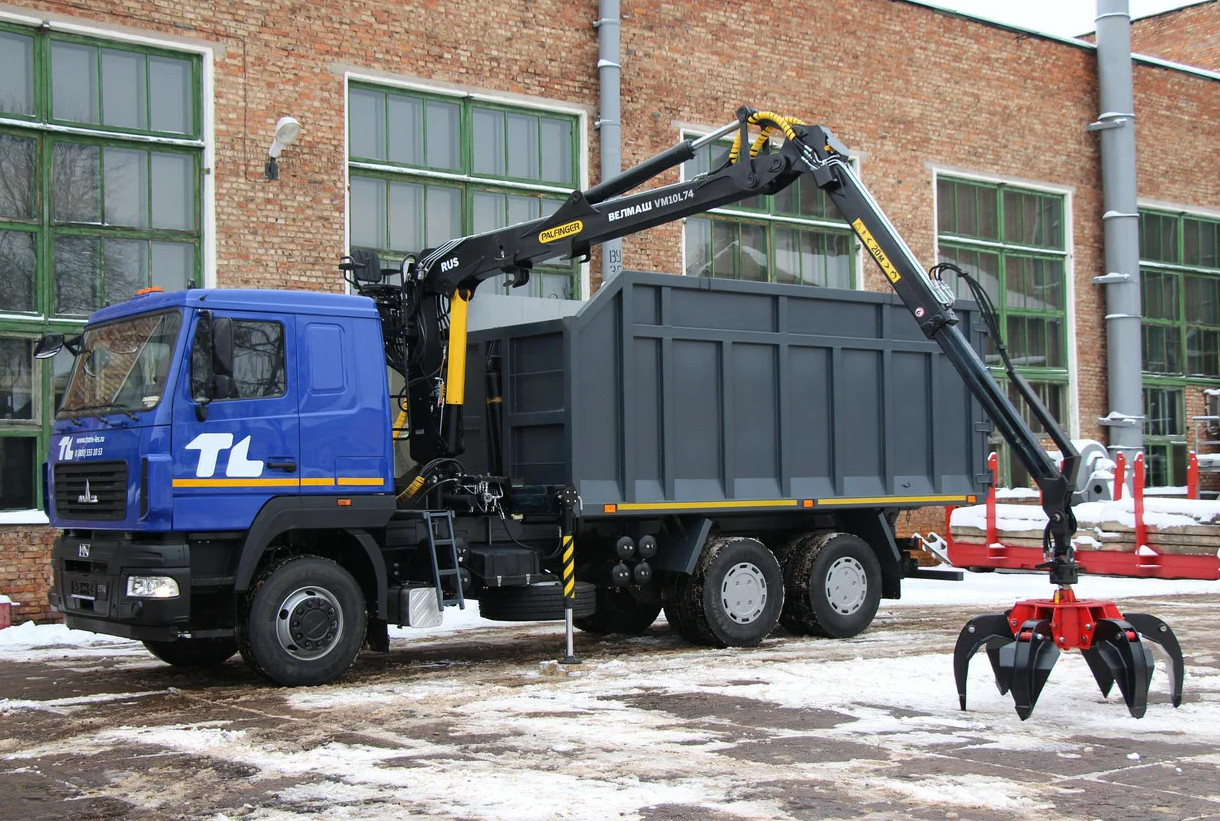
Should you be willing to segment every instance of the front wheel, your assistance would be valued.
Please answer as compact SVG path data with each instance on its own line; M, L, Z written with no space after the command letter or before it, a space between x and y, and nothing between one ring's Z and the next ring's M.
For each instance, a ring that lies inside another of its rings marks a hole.
M881 578L880 567L874 552L863 540L848 532L812 533L790 553L783 569L787 596L781 622L791 632L837 638L856 636L871 624L880 602Z
M243 657L256 671L280 685L303 686L325 684L343 674L353 663L363 643L367 620L364 598L361 589L349 572L334 561L315 556L298 556L274 564L261 574L245 598L243 612L238 620L237 641Z
M150 653L159 659L173 666L192 668L209 667L219 665L234 655L238 650L236 642L233 638L184 638L168 641L144 641L143 644Z
M759 645L773 629L778 621L784 603L784 591L781 569L773 554L760 542L752 538L728 537L708 541L692 575L675 575L666 589L665 612L668 620L682 636L693 643L721 647L751 647Z

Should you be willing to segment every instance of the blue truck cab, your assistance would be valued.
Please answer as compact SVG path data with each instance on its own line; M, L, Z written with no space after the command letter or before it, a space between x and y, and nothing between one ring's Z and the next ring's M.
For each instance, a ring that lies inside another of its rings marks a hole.
M395 508L390 402L378 312L370 299L357 296L300 292L201 289L172 293L149 293L94 313L80 337L65 343L77 358L56 422L45 469L45 506L52 523L63 531L53 547L54 579L49 601L71 627L135 638L182 661L234 654L235 596L249 590L270 549L292 552L293 534L313 524L334 536L322 555L352 541L361 560L353 568L366 597L385 613L377 583L385 572L366 528L383 528ZM302 594L302 613L319 609Z

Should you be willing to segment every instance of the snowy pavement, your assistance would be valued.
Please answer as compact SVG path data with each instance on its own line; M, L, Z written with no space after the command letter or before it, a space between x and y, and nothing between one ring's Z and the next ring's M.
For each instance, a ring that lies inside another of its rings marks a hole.
M950 656L957 633L970 616L1005 609L1017 598L1047 595L1044 576L968 575L965 583L907 581L902 602L886 602L870 630L845 642L776 634L756 650L712 650L687 646L661 621L640 638L577 636L578 667L561 667L562 629L554 624L505 625L462 613L435 630L395 631L390 655L364 653L348 676L330 686L294 690L264 685L236 660L205 674L180 672L151 658L139 644L47 626L20 625L0 631L0 818L247 819L703 819L910 818L1014 819L1047 812L1058 818L1220 818L1220 618L1214 610L1220 583L1085 578L1076 590L1081 597L1118 599L1123 609L1152 611L1170 623L1183 643L1187 669L1183 705L1172 708L1162 667L1154 676L1146 718L1131 719L1117 693L1103 699L1078 653L1061 657L1030 721L1020 722L1009 698L997 694L984 656L971 665L969 711L958 710Z

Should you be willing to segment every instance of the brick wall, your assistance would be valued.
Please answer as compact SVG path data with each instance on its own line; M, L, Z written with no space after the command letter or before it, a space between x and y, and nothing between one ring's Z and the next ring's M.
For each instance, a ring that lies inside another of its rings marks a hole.
M11 619L14 625L27 620L46 621L59 619L58 615L51 612L46 601L51 580L50 551L55 531L46 526L34 525L0 525L0 594L6 595L12 600Z
M1220 71L1220 2L1210 0L1200 4L1133 21L1131 31L1133 52L1161 58L1214 71Z
M934 262L933 169L938 168L1061 187L1070 191L1079 435L1106 440L1096 419L1107 412L1103 296L1089 278L1103 272L1098 138L1084 129L1098 115L1095 56L1091 49L974 22L899 0L809 4L788 0L752 5L716 0L626 2L622 8L622 104L624 165L631 165L674 144L683 126L712 128L731 120L737 105L748 104L824 123L861 156L861 174L923 263ZM509 97L539 98L597 113L597 0L507 0L494 4L465 0L392 3L356 0L206 2L202 0L17 0L17 5L52 17L209 44L214 48L216 264L220 285L339 290L341 281L334 267L344 243L344 70ZM1135 66L1140 195L1176 205L1220 209L1220 147L1220 82L1153 66ZM627 268L680 271L680 225L667 225L623 240ZM302 121L303 135L281 158L281 180L266 182L262 171L275 120L287 113ZM590 181L597 182L597 133L587 117ZM876 291L888 287L879 273L866 264L866 285ZM1213 2L1193 13L1215 15ZM673 170L655 185L678 180Z

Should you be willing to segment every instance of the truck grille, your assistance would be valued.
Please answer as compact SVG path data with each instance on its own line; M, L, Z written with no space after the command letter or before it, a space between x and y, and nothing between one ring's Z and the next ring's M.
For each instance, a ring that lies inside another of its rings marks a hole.
M55 500L56 510L59 516L66 519L89 520L122 520L126 514L127 464L122 461L99 461L79 463L57 463L54 468Z

